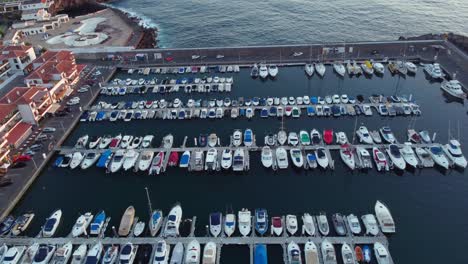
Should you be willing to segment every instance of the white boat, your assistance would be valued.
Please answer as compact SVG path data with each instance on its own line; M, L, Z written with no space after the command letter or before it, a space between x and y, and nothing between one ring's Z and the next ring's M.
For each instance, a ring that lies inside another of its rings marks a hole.
M302 233L307 235L310 236L314 236L316 231L314 221L312 216L308 213L304 213L304 214L302 217L303 224L302 229Z
M433 146L429 148L429 152L431 156L435 163L445 169L448 169L449 165L449 162L442 149L442 147L434 145L435 146Z
M313 64L306 64L304 69L307 75L310 77L314 74L315 69Z
M366 214L361 217L365 228L366 228L366 234L369 234L374 236L378 235L379 231L379 228L377 224L377 221L374 215L372 214Z
M399 147L395 144L390 144L386 150L393 164L397 169L404 170L406 167L406 163L404 159L401 154Z
M244 136L243 141L244 139L244 145L248 147L251 146L252 146L253 142L253 137L254 137L253 133L251 129L246 129L244 132Z
M245 156L244 149L240 148L238 148L234 151L232 167L233 171L242 171L244 170L245 162Z
M248 209L244 208L242 210L238 212L238 216L239 230L242 236L246 237L247 236L250 234L252 228L251 219L251 213Z
M232 151L230 149L226 149L222 151L221 166L224 169L229 169L232 165Z
M123 161L122 168L126 171L129 169L134 167L138 159L139 155L139 153L132 149L131 149L127 151L126 152L123 159Z
M278 67L275 65L270 65L268 68L268 72L270 76L274 78L275 77L277 76L278 72Z
M424 71L428 73L433 79L440 79L444 77L444 75L441 69L439 64L437 63L433 63L435 64L425 64L424 67Z
M271 149L269 146L265 146L262 148L261 157L261 161L263 166L267 168L269 168L272 166L273 162L273 154Z
M87 143L89 139L89 136L87 135L85 135L83 136L78 139L76 145L75 143L75 148L86 148Z
M281 236L281 235L283 231L283 227L282 218L277 216L273 217L272 216L271 223L271 233L276 236Z
M362 230L358 217L353 214L351 214L347 216L347 219L349 226L350 229L353 234L358 235L362 232Z
M178 242L175 246L169 263L172 264L181 264L183 263L184 249L184 245L180 242Z
M385 68L383 64L378 62L377 63L373 63L372 65L375 72L379 74L384 74L385 70Z
M418 159L412 147L412 144L408 142L406 142L402 149L400 149L401 154L404 159L406 163L414 168L416 168L418 165L419 164Z
M428 150L425 149L420 147L416 147L415 150L417 156L421 163L422 167L429 168L433 167L435 163L430 154Z
M54 245L49 245L43 244L45 245L40 245L37 251L32 263L35 264L47 264L52 258L55 252L56 248L56 246Z
M103 253L103 246L101 242L97 242L88 252L85 261L85 263L96 263L94 264L100 263L101 258Z
M39 244L38 243L34 243L30 246L29 246L24 254L24 256L21 263L24 264L31 264L33 261L35 255L39 248Z
M277 135L277 138L278 142L280 145L284 145L286 143L287 139L288 139L287 134L284 130L280 130Z
M462 99L466 99L467 97L466 93L464 92L460 83L458 80L452 80L448 81L444 81L441 85L441 89L453 96Z
M453 139L449 141L449 143L442 147L447 157L457 166L463 169L467 167L467 161L462 152L460 142L457 140Z
M268 74L268 69L266 65L265 64L261 64L260 63L259 72L260 77L265 79L266 77L267 79L269 72Z
M385 141L391 144L396 143L396 139L393 133L390 128L391 127L386 126L384 127L383 127L379 130L382 137Z
M306 264L318 264L320 263L319 258L319 254L317 248L317 247L314 242L310 241L307 241L304 247L305 263Z
M373 141L371 135L370 135L368 130L367 127L363 126L360 126L358 130L356 132L357 136L358 136L361 143L369 144L373 144Z
M298 145L299 141L299 140L298 136L296 132L290 132L288 136L288 144L294 146Z
M12 246L8 250L2 249L6 251L2 253L0 251L0 260L2 260L2 264L18 264L26 250L26 246Z
M371 75L374 73L374 70L370 62L371 61L366 61L360 65L364 73Z
M413 74L417 72L417 66L413 63L409 61L408 61L404 63L405 68L406 66L407 71L413 73Z
M299 247L295 242L291 241L288 245L287 247L288 257L288 263L291 264L298 264L302 263L302 261L301 252Z
M312 144L316 145L322 143L322 138L320 132L316 129L312 129L311 134L310 132L311 136L311 140Z
M327 168L329 164L329 160L325 152L325 149L321 147L320 147L315 150L315 155L317 159L317 163L320 164L318 165L324 169L326 169Z
M137 250L138 250L138 246L134 245L130 242L128 242L124 245L123 245L120 251L119 259L119 263L132 264L134 264L133 263L135 259Z
M210 147L214 147L216 146L218 142L218 138L216 134L214 133L213 133L208 136L208 146Z
M322 77L324 76L326 69L324 64L322 63L315 63L315 70L319 76L320 75Z
M113 138L110 136L106 136L102 137L98 145L99 150L100 149L104 149L108 147L111 142Z
M141 145L143 137L141 137L135 136L127 148L128 149L136 149Z
M88 212L84 214L80 216L79 216L76 222L73 227L72 232L72 236L74 237L78 237L86 232L87 229L93 218L93 216L91 212Z
M117 245L108 246L104 254L102 264L115 264L118 257L119 252L119 248Z
M352 170L353 170L356 168L354 152L350 145L346 144L344 145L342 145L339 152L340 152L340 154L341 158L346 165Z
M82 244L73 252L72 257L72 259L71 264L80 264L84 263L85 258L87 253L87 244Z
M155 175L153 174L159 175L163 166L164 156L165 158L165 152L161 151L156 154L151 163L148 174L151 175Z
M211 241L205 245L203 252L202 260L202 264L214 264L216 263L217 247L215 243Z
M223 216L222 218L222 213L218 212L214 212L216 213L211 213L209 216L209 227L210 233L213 237L217 237L221 234L222 230L222 222Z
M129 135L124 135L122 138L121 142L120 143L120 148L124 149L128 147L131 143L134 137L135 136Z
M213 148L210 148L207 152L206 158L205 161L205 170L215 170L217 166L217 155L218 157L217 149Z
M144 135L141 145L142 148L147 148L151 147L151 144L154 138L154 136L152 135L146 135L145 137Z
M70 242L69 242L57 248L52 259L51 264L64 264L68 263L68 262L71 257L73 250L73 244Z
M141 221L138 221L135 225L133 232L133 233L135 237L138 237L144 232L145 228L145 223Z
M161 240L159 241L158 241L154 247L154 252L155 250L154 257L152 263L153 264L167 264L169 261L170 247L171 246L165 242L167 241Z
M200 260L200 245L198 241L196 240L192 240L187 246L185 254L185 264L199 264Z
M294 165L299 168L303 167L304 163L304 161L303 156L300 149L299 149L293 148L295 149L290 149L290 153L291 159Z
M383 233L395 233L395 223L389 209L388 208L383 202L379 201L377 201L375 205L375 214L381 229Z
M298 229L298 223L296 215L292 215L288 214L286 217L286 229L291 236L295 235Z
M84 159L84 155L80 152L74 152L69 166L72 170L73 169L79 166L83 160Z
M353 251L350 246L346 243L343 243L342 247L341 248L341 253L343 261L343 264L355 264L356 262L353 252Z
M242 143L242 132L239 130L235 130L233 134L232 140L232 144L236 147L240 146Z
M164 136L163 141L163 148L167 149L171 148L173 144L174 138L172 134L167 134L169 135Z
M62 212L59 208L59 210L54 211L50 217L48 218L47 219L43 227L42 228L42 236L45 237L52 237L55 233L60 222L62 216Z
M179 235L179 228L182 217L182 209L180 205L176 204L171 210L168 215L168 219L164 228L163 235L166 237L175 237Z
M235 232L236 224L236 219L235 214L229 213L231 214L226 214L226 216L224 222L224 230L225 234L229 237Z
M346 133L342 132L337 132L335 133L336 137L336 140L338 144L343 145L348 143L348 139Z
M323 261L324 264L337 264L336 252L333 246L329 241L325 239L321 244L321 250Z
M113 156L109 164L109 171L112 173L114 173L121 169L122 165L123 165L124 157L126 151L124 150L117 150L115 154Z
M345 73L346 75L346 70L343 64L338 62L337 62L333 64L333 67L336 73L341 76L344 77Z
M317 222L318 228L320 232L323 236L327 236L328 235L330 230L328 220L325 213L321 212L317 217Z
M377 170L380 171L388 171L389 169L389 164L385 155L385 154L376 147L373 147L372 154L373 152L373 158L375 162Z
M276 150L276 161L279 169L284 169L288 168L289 164L286 150L282 147L278 147Z
M152 151L146 150L141 152L137 165L139 171L144 171L148 170L150 166L154 156L154 152Z
M97 147L98 147L99 144L102 138L103 137L98 137L91 139L88 146L89 149L93 149ZM109 142L110 144L110 141Z
M86 169L92 166L99 158L101 154L93 152L88 152L85 156L80 166L82 170L83 169Z
M390 264L390 258L388 250L386 249L384 245L379 242L375 242L377 243L374 243L374 253L378 264Z
M154 237L158 232L162 225L163 219L163 212L160 210L153 210L153 212L151 212L151 215L148 223L148 227L151 235L152 236Z

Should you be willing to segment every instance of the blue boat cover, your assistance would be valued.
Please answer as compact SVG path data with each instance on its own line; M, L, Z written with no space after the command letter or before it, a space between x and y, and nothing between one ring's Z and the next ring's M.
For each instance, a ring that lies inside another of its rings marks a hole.
M254 264L268 264L267 251L266 245L262 244L259 244L255 246L254 255Z

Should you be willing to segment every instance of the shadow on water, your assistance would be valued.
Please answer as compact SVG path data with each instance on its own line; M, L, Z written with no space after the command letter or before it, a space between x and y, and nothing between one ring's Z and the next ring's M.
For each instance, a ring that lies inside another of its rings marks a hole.
M250 254L249 247L247 246L234 246L228 245L230 246L223 246L221 252L221 262L219 263L228 264L249 263L250 259Z

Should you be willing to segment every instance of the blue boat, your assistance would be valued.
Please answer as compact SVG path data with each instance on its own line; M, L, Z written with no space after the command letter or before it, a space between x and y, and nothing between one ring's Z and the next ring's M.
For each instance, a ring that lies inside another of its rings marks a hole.
M97 122L98 121L102 121L104 118L106 114L106 113L105 111L102 111L98 112L98 113L96 117Z
M244 133L244 145L247 146L251 146L253 142L253 137L252 133L253 134L251 129L246 129Z
M262 108L261 111L260 115L263 119L264 118L268 117L269 113L268 109L266 108Z
M188 83L193 83L194 82L194 78L193 77L189 77L188 79Z
M261 106L265 106L266 104L266 99L265 98L261 98L259 99L259 103Z
M113 111L112 113L111 111L110 118L111 119L116 119L118 115L119 112L117 111Z
M259 98L258 97L254 97L252 100L252 104L255 105L259 105Z
M341 114L340 111L340 107L336 105L333 105L331 108L332 114L337 117L338 116L342 115Z
M179 67L178 72L180 74L185 73L185 68L183 67Z
M267 252L267 248L265 244L256 244L254 250L254 264L267 264L268 262Z
M340 106L340 111L341 115L347 115L347 112L344 106Z
M312 106L308 106L307 109L307 114L308 116L312 116L315 115L315 108Z
M211 118L215 118L216 117L216 113L214 109L210 109L208 113L208 117Z
M178 115L178 119L185 119L185 113L186 115L185 110L180 110L182 111L179 111Z
M245 116L245 114L246 110L244 108L240 108L239 112L239 116L242 116L240 117Z
M141 113L142 112L138 111L134 113L134 119L141 119Z
M363 248L364 257L364 261L368 263L371 261L371 251L368 245L365 245Z
M124 106L125 109L130 109L132 106L133 102L129 101L130 102L126 102Z
M313 104L317 104L318 102L318 98L314 96L315 97L311 97L311 103Z
M15 218L12 216L10 215L4 219L3 222L0 223L0 235L3 235L1 236L8 234L13 226L14 222L15 222Z
M85 111L81 116L80 121L83 122L88 120L89 116L89 112L87 111Z
M198 142L200 147L206 147L207 143L207 135L205 134L201 134L199 137L199 142Z
M163 219L163 215L162 211L158 210L154 210L151 215L151 218L149 224L149 229L152 236L155 236L159 230L162 224Z
M112 154L112 151L110 150L105 150L107 151L103 152L98 161L96 166L99 168L105 168L108 166L106 166L109 159Z
M120 89L119 87L118 93L121 94L125 94L126 92L126 88L122 87Z
M264 235L268 229L268 217L267 210L262 208L260 209L256 209L255 212L255 228L257 232L261 235Z
M106 219L106 215L104 211L105 210L101 210L94 218L92 223L90 225L90 234L93 235L99 235L101 232L103 226Z
M245 101L245 105L248 106L252 104L252 100L249 98L248 97Z
M269 110L269 116L277 116L277 107L275 106L271 106Z
M55 161L53 166L56 167L58 167L62 164L63 160L64 157L62 156L58 156L56 160Z

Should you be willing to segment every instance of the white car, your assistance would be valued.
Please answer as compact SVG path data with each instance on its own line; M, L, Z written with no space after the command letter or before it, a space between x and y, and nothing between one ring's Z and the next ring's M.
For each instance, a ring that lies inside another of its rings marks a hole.
M71 99L67 102L67 105L75 105L80 103L80 99L79 97L75 97Z

